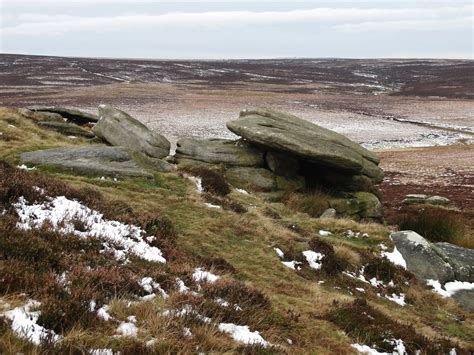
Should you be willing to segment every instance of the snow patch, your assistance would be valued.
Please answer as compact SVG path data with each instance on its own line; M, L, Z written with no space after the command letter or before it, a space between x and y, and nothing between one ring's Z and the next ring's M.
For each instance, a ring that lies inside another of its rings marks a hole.
M400 305L401 306L405 306L406 304L405 299L405 295L406 294L402 293L399 295L398 295L394 293L393 292L391 296L387 295L385 295L385 299L386 298Z
M328 236L332 235L332 233L328 231L323 230L319 230L319 235L322 236Z
M278 248L275 247L274 249L277 254L279 258L284 258L284 254L282 250Z
M389 261L396 265L398 265L406 269L407 265L406 266L406 262L402 255L395 246L393 251L391 252L386 252L384 251L381 253L382 257L386 257Z
M203 270L200 268L196 268L192 276L194 281L199 282L203 281L212 283L216 281L221 277L219 276Z
M220 323L218 326L219 331L227 333L236 341L246 344L253 345L260 345L264 347L268 347L268 342L264 340L258 331L251 332L248 326L244 326L236 325L232 323Z
M117 331L117 333L123 336L133 337L137 337L136 336L138 332L138 329L134 323L132 322L122 322L118 327L116 331Z
M289 268L293 269L294 270L299 270L302 268L297 265L301 265L302 264L301 262L293 261L283 261L282 264Z
M302 252L306 259L310 267L317 270L321 268L322 267L322 263L321 262L324 256L323 254L315 252L311 250L307 250Z
M448 282L443 285L437 280L430 279L426 281L428 285L433 287L433 291L445 298L447 297L451 297L457 292L463 290L474 290L474 283L467 282L457 281Z
M133 254L143 259L156 262L165 263L166 261L162 255L161 250L155 247L150 246L145 239L150 240L150 237L147 238L144 231L139 227L112 220L105 219L102 214L83 205L79 202L75 200L70 200L63 196L59 196L41 204L29 204L22 196L14 206L19 217L18 228L27 230L41 227L46 221L50 222L55 230L61 233L71 233L81 237L92 237L104 239L104 245L107 250L112 250L118 260L127 261L127 253ZM76 229L74 221L80 221L84 226L85 231ZM120 246L115 249L114 245Z
M37 324L37 321L40 315L40 311L32 311L33 308L36 308L41 304L34 300L29 300L25 305L6 312L0 313L0 315L8 319L12 322L11 327L13 331L16 335L29 341L36 345L38 345L44 340L56 342L62 338L51 330L45 328Z

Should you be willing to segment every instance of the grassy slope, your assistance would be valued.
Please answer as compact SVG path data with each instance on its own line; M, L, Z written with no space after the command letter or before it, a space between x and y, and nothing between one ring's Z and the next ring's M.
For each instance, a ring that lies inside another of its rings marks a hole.
M347 353L352 351L350 344L356 341L363 342L364 338L351 339L338 327L324 318L326 313L338 305L352 301L356 292L352 281L340 275L330 276L323 273L307 272L297 273L281 264L273 249L276 245L286 251L307 250L307 242L321 229L331 230L334 234L329 240L342 255L353 256L354 267L365 262L352 252L363 249L375 252L380 241L390 245L388 237L389 229L381 225L357 223L345 220L322 220L295 213L278 204L268 204L254 195L246 196L234 191L230 197L250 207L248 213L239 215L233 212L206 208L201 197L190 182L177 174L157 174L155 183L138 180L115 181L64 174L54 169L43 169L44 174L54 176L76 187L92 187L100 190L104 196L127 203L138 213L157 212L170 218L178 232L177 247L185 253L196 254L206 257L222 257L237 269L234 277L259 290L269 297L272 305L272 316L284 321L261 333L266 340L283 345L279 350L294 353ZM458 307L453 301L441 299L420 285L414 283L407 291L412 305L401 307L392 302L376 296L370 288L362 284L356 286L368 288L364 296L372 306L388 317L413 326L421 334L433 338L446 337L465 346L469 347L474 336L474 322L472 316ZM0 108L0 158L16 164L19 152L52 147L87 144L82 138L72 139L39 128L10 110ZM221 351L232 351L237 349L236 344L208 327L201 330L215 339L214 349ZM100 336L88 334L85 330L79 329L68 335L72 341L83 344L101 343ZM17 339L8 331L3 337L3 345L8 344L10 350L25 349L25 343ZM370 234L368 240L352 239L342 237L348 229ZM282 219L273 219L265 215L265 208L271 208L279 213ZM4 295L10 304L15 304L18 295ZM285 344L286 338L293 339L293 345ZM287 227L297 225L296 232ZM317 280L325 280L325 284L317 284Z

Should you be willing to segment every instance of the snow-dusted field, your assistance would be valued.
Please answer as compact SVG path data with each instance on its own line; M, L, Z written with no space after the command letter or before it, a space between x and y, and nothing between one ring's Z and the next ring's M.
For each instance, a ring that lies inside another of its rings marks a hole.
M293 113L315 123L344 134L371 149L414 147L452 144L460 142L474 142L474 62L467 60L373 60L305 59L198 61L124 60L0 55L0 105L23 106L34 104L52 104L72 106L94 112L100 103L111 104L130 113L143 122L165 135L174 143L182 136L236 138L225 127L226 122L236 117L241 109L255 106L266 106Z

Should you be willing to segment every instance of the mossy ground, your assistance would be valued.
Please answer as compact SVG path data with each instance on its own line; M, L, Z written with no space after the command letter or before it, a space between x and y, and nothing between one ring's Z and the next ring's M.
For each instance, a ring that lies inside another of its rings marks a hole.
M399 291L406 293L408 306L402 307L378 295L380 290L338 272L316 271L305 265L298 272L283 265L273 248L278 247L288 256L301 258L301 251L310 249L309 242L318 236L319 230L331 231L332 235L320 238L334 247L335 257L343 260L347 271L356 272L370 261L376 264L381 242L390 248L389 227L378 224L360 224L350 220L314 218L277 203L267 203L256 194L246 195L233 190L226 198L245 206L249 212L239 213L222 209L212 209L205 206L203 196L196 191L194 184L178 173L156 174L154 181L136 179L114 180L68 174L53 168L38 168L35 174L62 181L71 188L83 191L98 191L105 202L99 207L113 214L122 208L136 216L152 215L170 221L173 226L173 246L169 248L170 263L153 271L157 275L161 273L170 277L181 277L191 287L195 287L190 276L195 267L202 266L222 276L222 280L201 290L199 297L180 294L171 284L167 290L171 296L167 299L157 298L127 306L132 291L126 282L121 290L111 293L99 292L110 307L110 314L120 321L133 314L141 331L139 338L114 337L116 327L106 322L89 324L86 319L56 323L55 312L44 312L50 315L49 323L60 331L64 324L64 340L58 345L34 346L16 336L4 320L0 322L0 352L9 353L75 352L87 349L110 348L127 353L190 353L194 352L283 353L352 353L351 343L363 341L360 334L349 329L356 319L352 312L355 298L363 298L371 311L377 315L379 331L394 329L394 324L410 325L419 339L426 336L430 343L454 345L467 351L474 346L474 318L450 299L441 299L417 281L400 276ZM12 110L0 108L0 158L16 166L20 152L53 147L90 144L81 138L72 139L38 127ZM233 320L250 326L252 330L259 330L264 338L276 346L266 349L243 346L217 330L215 326L187 318L163 317L163 310L177 308L188 303L202 313L217 319ZM24 304L26 297L45 297L43 291L15 290L2 287L0 311ZM218 294L248 305L243 315L220 309L210 302ZM31 266L36 265L23 257L4 257L0 261L3 276L16 262ZM152 266L137 262L127 269L134 278L152 270ZM62 309L58 299L51 296L46 303L52 309ZM187 338L182 336L182 326L190 327L193 337ZM144 345L150 338L158 339L152 347ZM40 260L40 264L46 266L48 273L52 267ZM78 280L89 275L78 272ZM1 240L7 241L5 229ZM364 288L365 292L359 292L355 288ZM44 238L46 234L34 238Z

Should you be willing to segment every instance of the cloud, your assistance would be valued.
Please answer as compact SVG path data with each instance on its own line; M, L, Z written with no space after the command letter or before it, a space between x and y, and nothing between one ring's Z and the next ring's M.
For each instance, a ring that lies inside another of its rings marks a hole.
M156 27L207 28L246 25L302 24L319 25L342 31L363 31L405 29L418 30L471 28L473 19L472 14L474 5L463 5L454 7L389 9L377 8L368 9L356 8L318 8L301 10L281 11L220 11L198 12L178 12L152 15L144 14L130 14L90 17L69 16L65 15L23 14L8 17L10 25L1 29L4 36L12 36L17 35L30 36L62 34L72 32L115 32L133 29Z

